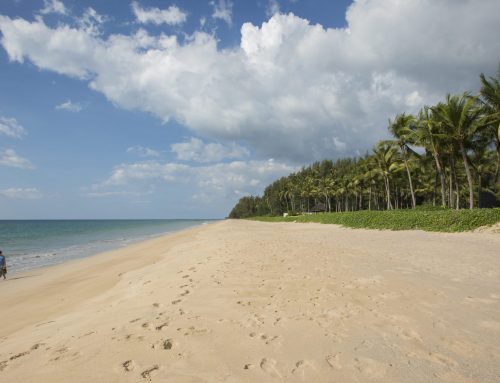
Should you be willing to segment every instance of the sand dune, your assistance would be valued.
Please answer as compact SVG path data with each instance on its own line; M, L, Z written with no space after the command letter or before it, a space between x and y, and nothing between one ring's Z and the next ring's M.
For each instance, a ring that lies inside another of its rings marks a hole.
M18 276L0 285L2 308L0 331L0 382L383 382L500 382L500 235L488 233L450 234L354 230L320 224L271 224L243 221L224 221L138 244L113 252Z

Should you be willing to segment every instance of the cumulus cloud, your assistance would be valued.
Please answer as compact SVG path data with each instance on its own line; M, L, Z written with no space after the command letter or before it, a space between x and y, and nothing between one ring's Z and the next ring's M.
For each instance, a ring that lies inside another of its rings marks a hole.
M19 124L15 118L9 118L0 116L0 135L4 135L8 137L15 138L20 138L25 135L26 135L26 131L23 126Z
M9 188L7 189L0 190L0 195L9 198L16 199L20 199L33 200L42 198L42 193L38 189L34 188Z
M149 148L141 146L133 146L135 147L131 147L127 148L127 153L137 155L140 157L158 157L160 156L160 152L156 150Z
M83 109L83 106L82 105L78 103L74 103L70 100L68 100L56 106L56 110L61 110L78 113L79 112Z
M67 14L67 10L63 2L59 0L44 0L44 7L40 11L41 14L49 14L54 13L58 14L65 15Z
M149 112L166 122L173 118L200 136L246 144L260 157L304 161L363 152L386 134L387 119L399 112L414 112L425 103L434 103L447 93L477 89L479 72L494 73L500 58L500 24L497 16L500 12L500 4L497 0L469 1L443 0L357 0L347 9L347 28L327 28L291 14L276 14L262 25L242 24L240 45L229 49L218 49L216 36L198 31L180 43L175 35L151 35L142 30L130 35L116 34L103 39L82 29L63 25L49 27L40 19L31 21L0 16L1 42L11 61L29 60L40 68L88 81L91 88L102 93L112 102L121 107ZM213 2L215 10L230 9L230 2Z
M171 5L166 9L162 10L158 8L142 8L138 2L134 1L131 5L132 6L132 10L136 18L139 23L146 24L151 23L157 25L165 24L172 25L181 24L185 22L187 18L187 13L178 8L176 5Z
M161 163L157 161L148 161L146 162L142 162L130 164L122 164L115 167L112 172L109 178L99 185L94 185L94 189L105 186L125 185L131 181L139 181L144 180L148 181L153 180L174 181L190 169L187 165L172 163Z
M6 149L4 150L0 150L0 166L12 167L16 168L25 169L34 169L33 164L27 159L20 156L12 149Z
M205 143L201 140L197 138L191 137L189 141L180 143L171 144L171 151L176 154L176 159L184 161L192 161L205 163L212 162L218 162L227 159L237 159L249 156L249 151L245 148L234 143L232 145L228 146L218 143Z
M217 19L223 20L228 26L232 26L232 11L233 5L232 1L228 0L221 0L215 1L215 0L210 2L213 8L212 18Z
M296 167L270 159L266 160L234 161L227 163L222 163L194 166L172 162L149 161L130 164L122 164L114 168L108 178L100 184L93 185L91 192L97 196L104 196L109 192L115 194L116 190L108 191L109 188L133 186L138 187L142 182L146 190L156 183L181 183L187 185L189 190L193 190L193 198L198 199L215 198L221 200L225 200L225 204L231 203L243 195L261 193L264 187L277 178L288 174L293 171L297 170Z

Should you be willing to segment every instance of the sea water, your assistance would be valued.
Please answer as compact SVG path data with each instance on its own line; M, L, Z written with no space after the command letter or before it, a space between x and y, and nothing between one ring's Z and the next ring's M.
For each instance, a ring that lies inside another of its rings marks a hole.
M69 260L88 256L101 252L118 248L136 242L210 222L210 220L0 220L0 249L6 257L9 273L17 272L60 263Z

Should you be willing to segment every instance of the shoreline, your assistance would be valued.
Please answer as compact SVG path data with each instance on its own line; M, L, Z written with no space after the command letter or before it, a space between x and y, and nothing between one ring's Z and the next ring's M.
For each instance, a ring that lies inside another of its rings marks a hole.
M89 290L79 293L82 300L89 299L116 284L121 274L130 270L119 265L119 263L129 263L139 268L147 266L159 259L159 255L146 257L142 257L136 261L130 259L136 251L153 246L166 243L170 246L181 240L184 236L193 234L206 225L201 224L195 226L164 234L148 239L129 244L125 246L79 258L72 259L56 264L39 267L29 270L25 270L10 274L5 281L0 281L0 300L9 307L15 306L16 300L25 302L32 289L42 286L52 292L51 285L43 286L48 283L53 283L54 279L60 278L67 282L70 289L55 295L51 302L44 302L42 306L50 306L51 303L56 305L48 308L38 307L32 307L36 313L37 321L40 316L40 311L44 315L64 309L69 309L79 302L69 302L58 295L70 295L72 291L76 291L91 286ZM33 321L33 317L13 321L9 319L9 312L1 314L5 322L0 328L0 339L7 330L12 332L12 328L21 328ZM91 270L97 267L108 268L108 271L117 269L116 277L112 274L108 274L109 279L104 280L100 277L96 285L96 279L99 275ZM14 281L26 280L28 278L36 278L31 281L35 286L23 282L12 286ZM85 280L81 277L86 274L93 278L91 284L81 283ZM66 304L54 304L59 299L64 299ZM36 296L41 295L40 291L36 291ZM11 300L12 293L16 298ZM111 265L115 260L117 265Z
M493 383L500 372L500 319L500 289L497 282L500 275L500 236L480 233L432 233L416 231L398 232L342 228L334 225L273 223L225 220L141 242L119 249L47 268L34 277L27 275L0 285L0 297L4 304L0 334L0 380L22 382L85 382L91 379L108 382L171 381L184 383L224 381L241 382L360 382L464 382L477 381Z
M18 220L21 222L32 222L37 221L44 222L48 221L59 222L65 221L86 222L105 221L128 222L137 221L141 222L156 221L163 222L168 221L175 222L184 221L199 222L187 227L160 232L135 234L133 237L127 237L128 233L126 232L122 235L101 239L94 238L91 242L92 246L89 247L87 242L82 239L77 243L64 244L58 247L41 248L34 252L19 255L21 257L31 256L31 258L44 258L44 255L40 256L40 253L59 257L52 261L43 260L39 263L35 263L13 270L14 266L9 266L9 273L12 277L24 273L36 272L36 270L67 263L75 260L88 258L96 255L122 249L135 244L153 239L158 238L207 224L219 221L210 219L188 220L180 220L176 219L170 220L119 220L84 220L78 219L76 220ZM20 261L17 260L18 255L12 255L7 258L9 265L16 264ZM77 248L78 253L68 256L63 255L71 249L73 253ZM14 221L12 220L2 220L0 223Z

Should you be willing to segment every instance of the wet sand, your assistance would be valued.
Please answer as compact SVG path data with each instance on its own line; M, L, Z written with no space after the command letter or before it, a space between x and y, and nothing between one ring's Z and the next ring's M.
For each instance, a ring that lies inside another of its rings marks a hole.
M0 382L239 382L500 382L500 235L488 233L464 233L456 234L354 230L331 225L266 223L246 221L224 221L137 244L111 252L15 276L0 285L0 298L2 302L0 333Z

